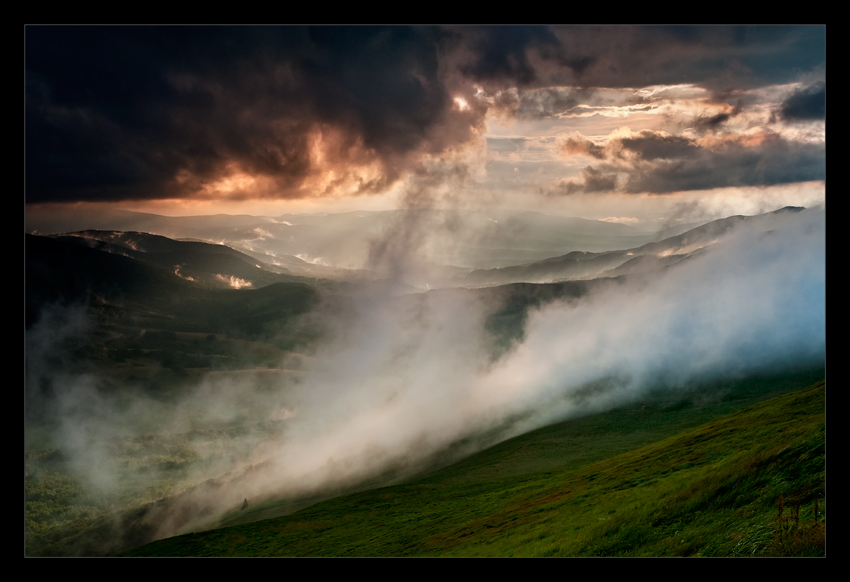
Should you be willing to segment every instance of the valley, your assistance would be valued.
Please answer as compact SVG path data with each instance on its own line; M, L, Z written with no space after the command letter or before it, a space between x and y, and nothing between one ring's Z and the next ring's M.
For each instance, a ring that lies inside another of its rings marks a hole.
M641 382L639 391L617 373L585 379L585 385L541 405L555 415L516 406L430 444L414 455L380 452L366 470L356 469L375 444L315 466L302 476L277 477L269 456L311 427L300 415L317 413L324 397L309 396L339 364L328 355L351 343L344 330L373 326L392 343L410 333L409 324L385 329L376 309L394 326L412 316L432 319L466 309L478 347L468 355L496 369L526 344L536 315L549 309L577 309L609 294L629 293L723 244L743 222L757 236L798 216L800 208L768 215L720 220L631 250L568 254L528 265L493 269L506 284L449 288L450 283L486 282L476 270L446 280L446 288L426 291L387 283L368 270L346 280L320 279L263 263L222 245L180 241L138 232L88 231L47 237L27 235L27 364L25 456L27 553L33 555L108 555L191 529L194 535L142 547L140 555L461 555L611 555L678 554L681 546L637 546L615 551L599 541L602 529L587 522L557 526L582 532L583 545L547 545L549 526L516 531L522 543L461 540L466 527L491 529L490 521L537 504L551 497L555 482L586 482L586 467L636 463L636 482L654 483L685 459L658 470L656 461L633 461L709 422L733 422L725 416L817 383L824 373L815 356L765 368L758 366L676 381ZM235 527L252 527L251 540L267 528L288 531L281 519L360 524L375 532L399 519L424 524L388 545L350 544L363 535L337 525L334 536L312 549L287 541L261 549L228 541ZM791 483L785 496L803 499L804 512L825 509L822 467L801 493ZM688 551L714 556L744 551L703 533ZM765 518L771 493L761 492L753 500L758 523L780 537L778 525ZM431 332L416 323L411 354L416 355ZM620 275L604 267L629 264L629 257L653 257ZM325 401L328 416L335 419L335 397L342 403L350 396L340 393ZM374 399L381 386L353 391L351 397ZM765 537L753 553L766 556L777 549ZM625 501L591 501L618 513ZM574 266L582 261L604 265L581 274ZM408 361L395 374L418 373L418 365ZM451 506L451 499L466 499L468 512ZM729 521L731 509L723 505L716 519ZM237 277L247 284L234 288L225 281ZM693 444L689 456L709 454ZM821 546L809 540L804 553ZM359 506L374 508L359 518ZM694 484L708 477L697 470ZM486 501L499 490L499 503ZM374 335L376 354L384 349ZM275 488L276 478L290 485Z

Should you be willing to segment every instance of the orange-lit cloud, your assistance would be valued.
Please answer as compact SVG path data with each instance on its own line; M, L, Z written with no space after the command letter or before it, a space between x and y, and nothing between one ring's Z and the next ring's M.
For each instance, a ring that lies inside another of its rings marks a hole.
M567 156L583 155L598 162L584 167L578 177L561 181L559 187L563 193L572 194L579 192L605 192L620 189L625 192L673 193L688 190L701 190L717 187L762 185L825 179L825 160L822 145L790 140L769 129L757 128L741 133L711 133L695 138L649 130L633 131L624 126L612 133L602 145L579 134L570 136L561 142L561 151Z
M820 179L824 146L825 64L822 27L413 27L125 28L29 27L27 37L27 202L125 202L134 208L192 213L232 211L270 215L290 211L416 206L440 203L475 205L491 198L493 192L552 191L559 183L572 193L658 192ZM516 137L511 151L506 137ZM632 133L615 134L619 126Z

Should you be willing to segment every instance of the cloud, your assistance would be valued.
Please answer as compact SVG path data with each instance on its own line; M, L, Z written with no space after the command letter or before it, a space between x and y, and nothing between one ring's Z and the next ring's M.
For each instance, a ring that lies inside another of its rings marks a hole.
M454 57L462 73L489 89L504 88L506 81L510 86L528 88L554 86L606 87L638 87L695 83L716 91L746 88L791 80L796 71L808 71L825 63L825 27L821 26L564 26L546 27L451 28L456 46L461 48Z
M619 130L603 145L595 144L583 136L574 136L563 140L561 150L565 155L587 154L604 162L594 167L586 166L580 180L573 179L560 182L559 189L566 193L611 191L615 183L615 174L624 173L627 178L620 183L622 192L659 194L737 186L763 186L825 179L825 151L822 144L791 141L767 129L741 134L716 134L699 139L672 135L659 131L643 130L639 132Z
M516 118L526 120L544 119L560 115L567 111L575 108L584 100L593 99L593 89L584 89L573 87L547 87L534 89L512 88L498 91L494 94L488 94L482 90L477 90L475 96L478 101L486 102L489 113L505 118Z
M652 161L662 159L676 159L693 157L697 149L692 140L679 136L673 136L647 130L640 132L636 137L625 137L615 140L622 149L634 154L642 160Z
M742 225L721 243L671 269L620 285L614 284L580 302L553 304L542 308L529 319L525 341L486 377L493 394L509 392L516 401L552 402L550 421L563 418L572 406L589 412L635 396L651 385L679 387L698 378L708 379L760 370L779 369L793 362L822 362L825 348L825 268L824 211L777 214L758 225ZM578 387L605 380L614 387L610 393L599 390L588 398ZM537 405L539 415L548 407Z
M284 424L259 444L254 441L222 442L221 463L205 470L219 478L147 508L143 518L153 525L135 544L197 528L215 516L266 496L314 498L360 484L378 476L411 474L427 465L433 454L454 450L459 456L536 427L633 402L655 389L676 390L696 382L800 365L822 366L825 352L825 211L783 212L760 221L747 221L706 252L649 277L608 281L581 298L549 303L531 312L522 338L494 361L486 319L504 304L497 294L458 289L403 296L377 293L327 297L313 315L323 324L325 338L297 381L260 387L255 379L237 376L207 380L167 403L135 393L123 407L108 391L98 394L93 378L63 376L55 412L61 421L56 438L70 447L71 463L80 479L104 491L121 490L120 481L104 460L109 455L102 443L134 426L147 433L186 433L198 422L262 422L285 417ZM48 371L35 356L47 353L51 326L73 335L84 329L73 317L45 320L27 338L32 346L45 346L43 351L28 350L28 370Z
M634 167L623 187L624 191L630 193L665 193L737 186L765 186L825 179L825 149L817 144L800 144L784 140L777 136L754 145L745 145L739 140L731 140L718 149L699 148L693 156L679 156L668 163L640 164Z
M798 90L793 93L786 99L782 103L779 109L779 113L782 118L787 121L805 121L825 119L825 82L819 81L811 85Z
M601 170L596 169L591 166L587 166L582 169L580 179L574 179L562 181L559 188L566 194L611 192L615 190L617 186L617 175L612 173L606 174Z
M462 37L467 58L459 66L460 72L465 76L478 82L495 82L501 86L507 81L512 86L527 86L538 80L538 74L530 53L533 49L538 52L556 48L560 43L551 30L544 27L510 26L508 27L464 28L457 31Z
M443 152L473 139L472 131L481 121L481 112L472 108L460 111L439 72L440 33L438 29L353 27L28 27L27 32L27 202L82 199L95 200L199 196L231 198L265 196L285 198L382 192L424 155Z
M26 162L27 202L138 200L185 198L223 199L332 197L384 193L426 159L459 151L480 140L488 112L518 119L541 119L573 112L600 88L699 86L718 93L792 81L824 65L824 27L87 27L29 26L26 30ZM787 119L811 114L809 93L788 99ZM704 122L709 128L723 125L725 113L716 113ZM635 102L616 114L649 107ZM589 116L605 105L590 103Z
M571 137L564 140L561 144L562 151L568 155L580 154L584 154L601 160L605 158L605 150L603 146L598 145L582 136L577 137Z
M720 112L713 115L701 116L697 118L693 126L697 131L716 131L729 120L741 113L742 109L741 99L737 105L729 110Z

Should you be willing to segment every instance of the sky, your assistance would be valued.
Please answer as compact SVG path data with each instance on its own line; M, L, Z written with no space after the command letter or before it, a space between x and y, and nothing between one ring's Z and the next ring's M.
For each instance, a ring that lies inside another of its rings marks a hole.
M814 206L825 202L825 26L641 27L380 27L26 26L25 31L25 208L119 208L171 215L234 214L278 215L293 212L336 212L418 207L513 208L642 225L769 211L787 205Z

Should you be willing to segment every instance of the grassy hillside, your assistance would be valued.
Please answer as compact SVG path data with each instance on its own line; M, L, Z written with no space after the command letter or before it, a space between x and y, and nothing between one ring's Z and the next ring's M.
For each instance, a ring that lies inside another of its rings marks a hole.
M478 555L517 556L709 555L825 555L824 382L819 381L804 389L757 402L739 411L719 416L766 392L751 382L731 387L719 401L702 406L692 399L649 404L545 428L501 444L457 464L410 483L367 491L323 502L284 517L161 540L133 550L125 555L329 556ZM803 380L804 374L779 379L779 391Z
M27 343L25 411L25 529L28 555L99 555L122 551L155 539L155 523L179 503L179 490L206 487L230 467L228 459L243 456L285 428L286 385L297 380L323 330L321 323L345 308L352 296L369 292L369 283L276 283L254 289L211 289L153 264L56 239L26 235ZM548 525L539 525L516 507L545 505L547 515L571 514L561 525L577 536L614 535L594 529L622 514L628 525L648 517L628 512L629 501L596 491L603 483L620 478L616 472L562 492L588 467L661 441L776 394L802 388L823 377L821 371L723 382L649 396L641 404L542 429L503 443L454 465L450 463L499 439L494 435L474 436L415 469L422 479L378 490L374 488L402 482L397 467L341 489L323 488L313 498L250 500L249 507L221 517L210 511L210 524L247 527L248 538L271 539L264 528L303 528L317 544L309 547L294 534L263 549L228 538L236 529L221 529L204 535L204 545L165 551L173 553L335 555L535 554L545 551L532 544L501 539L500 514L549 543ZM128 410L140 396L155 410L168 411L200 385L226 393L232 385L252 386L262 398L236 398L228 406L226 422L200 411L175 433L166 432L156 416L132 415L133 424L108 437L94 430L86 445L119 486L106 495L73 478L75 449L53 435L67 415L53 404L76 391L75 378L116 410ZM529 309L559 299L576 299L624 278L547 284L518 283L495 288L438 290L390 299L414 305L436 295L477 294L493 308L484 326L491 337L494 359L523 337ZM668 502L651 496L692 486L692 481L669 481L657 477L654 462L634 461L641 508ZM811 495L773 487L796 517L796 499L804 499L801 516L813 510ZM615 503L598 524L585 515L585 492L594 503ZM758 552L767 553L777 524L762 520ZM657 469L692 479L707 479L698 463L682 469ZM548 509L542 499L567 497L582 510ZM589 547L562 544L552 551L569 554L593 554ZM778 510L765 492L755 516ZM85 325L74 328L74 310L84 307ZM751 437L753 442L771 443L777 436ZM188 511L186 523L195 523L196 510ZM597 554L615 551L603 544ZM674 468L678 451L669 453ZM314 309L324 317L310 317Z

